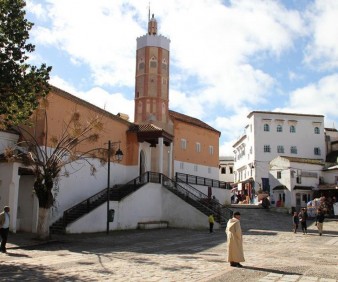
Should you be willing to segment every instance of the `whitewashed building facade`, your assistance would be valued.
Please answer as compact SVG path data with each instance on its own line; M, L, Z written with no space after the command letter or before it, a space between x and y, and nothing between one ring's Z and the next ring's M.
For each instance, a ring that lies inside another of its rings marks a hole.
M315 115L277 112L253 111L247 116L248 122L245 128L245 134L233 145L234 159L234 180L240 188L244 190L244 194L253 195L252 191L261 189L270 192L271 185L269 182L269 170L270 161L279 156L284 156L313 159L318 160L325 160L326 152L324 129L324 115Z

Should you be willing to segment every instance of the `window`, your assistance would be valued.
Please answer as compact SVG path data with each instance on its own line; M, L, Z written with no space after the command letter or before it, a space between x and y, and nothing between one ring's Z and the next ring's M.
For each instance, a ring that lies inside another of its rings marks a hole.
M297 184L301 184L301 176L297 176L296 179Z
M314 154L317 155L321 155L321 151L319 147L315 147L314 150Z
M315 135L316 134L320 134L320 130L319 127L315 127L314 130Z
M264 131L268 131L266 132L270 131L270 127L269 124L264 124Z
M157 61L155 57L152 57L150 60L150 67L152 68L156 68L157 66Z
M197 142L196 145L196 152L201 152L201 144Z
M293 154L297 154L297 147L295 146L291 146L290 149L290 153Z
M163 59L162 62L162 69L165 71L167 71L167 63L166 59Z
M270 145L264 145L264 152L271 152Z
M280 145L278 145L277 148L277 153L284 153L284 146Z
M296 131L296 129L294 125L291 125L290 128L290 133L295 133Z
M181 149L185 150L187 147L187 143L186 139L181 139Z
M221 169L221 174L226 174L226 169L227 168L223 167Z
M231 174L233 174L233 167L229 167L230 173Z
M281 171L277 171L277 179L281 179Z
M143 70L145 66L144 62L140 62L142 63L139 63L139 69L142 70Z
M214 151L213 146L209 146L209 154L212 155L213 155Z
M283 131L283 127L281 125L277 125L277 132L282 132Z

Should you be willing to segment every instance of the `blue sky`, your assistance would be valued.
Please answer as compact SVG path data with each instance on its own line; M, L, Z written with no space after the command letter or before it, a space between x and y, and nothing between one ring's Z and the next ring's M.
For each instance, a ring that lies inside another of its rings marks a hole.
M252 111L276 111L325 115L325 126L338 128L338 0L264 0L235 0L231 1L211 0L152 0L150 5L159 25L158 33L171 39L170 92L170 109L201 119L221 132L220 155L232 155L232 144L243 134L247 121L246 116ZM107 110L115 114L119 112L127 113L133 122L134 106L134 97L136 38L145 34L147 29L149 0L28 0L26 10L28 19L35 24L30 34L30 41L37 46L30 63L38 65L44 62L52 66L51 84Z

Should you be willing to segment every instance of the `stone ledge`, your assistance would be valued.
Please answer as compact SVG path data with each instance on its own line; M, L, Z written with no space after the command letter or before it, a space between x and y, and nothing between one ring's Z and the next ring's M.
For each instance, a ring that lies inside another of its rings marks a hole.
M169 224L169 222L167 221L150 221L146 222L139 222L138 225L138 229L155 229L164 228L168 228Z

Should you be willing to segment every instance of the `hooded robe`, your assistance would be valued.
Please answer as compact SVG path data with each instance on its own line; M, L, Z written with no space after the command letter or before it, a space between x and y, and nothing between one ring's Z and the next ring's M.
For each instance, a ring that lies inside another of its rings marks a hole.
M240 222L237 218L232 218L228 221L226 230L227 238L227 256L228 254L227 261L230 262L243 262L245 261L244 257L243 246L242 232L241 229Z

